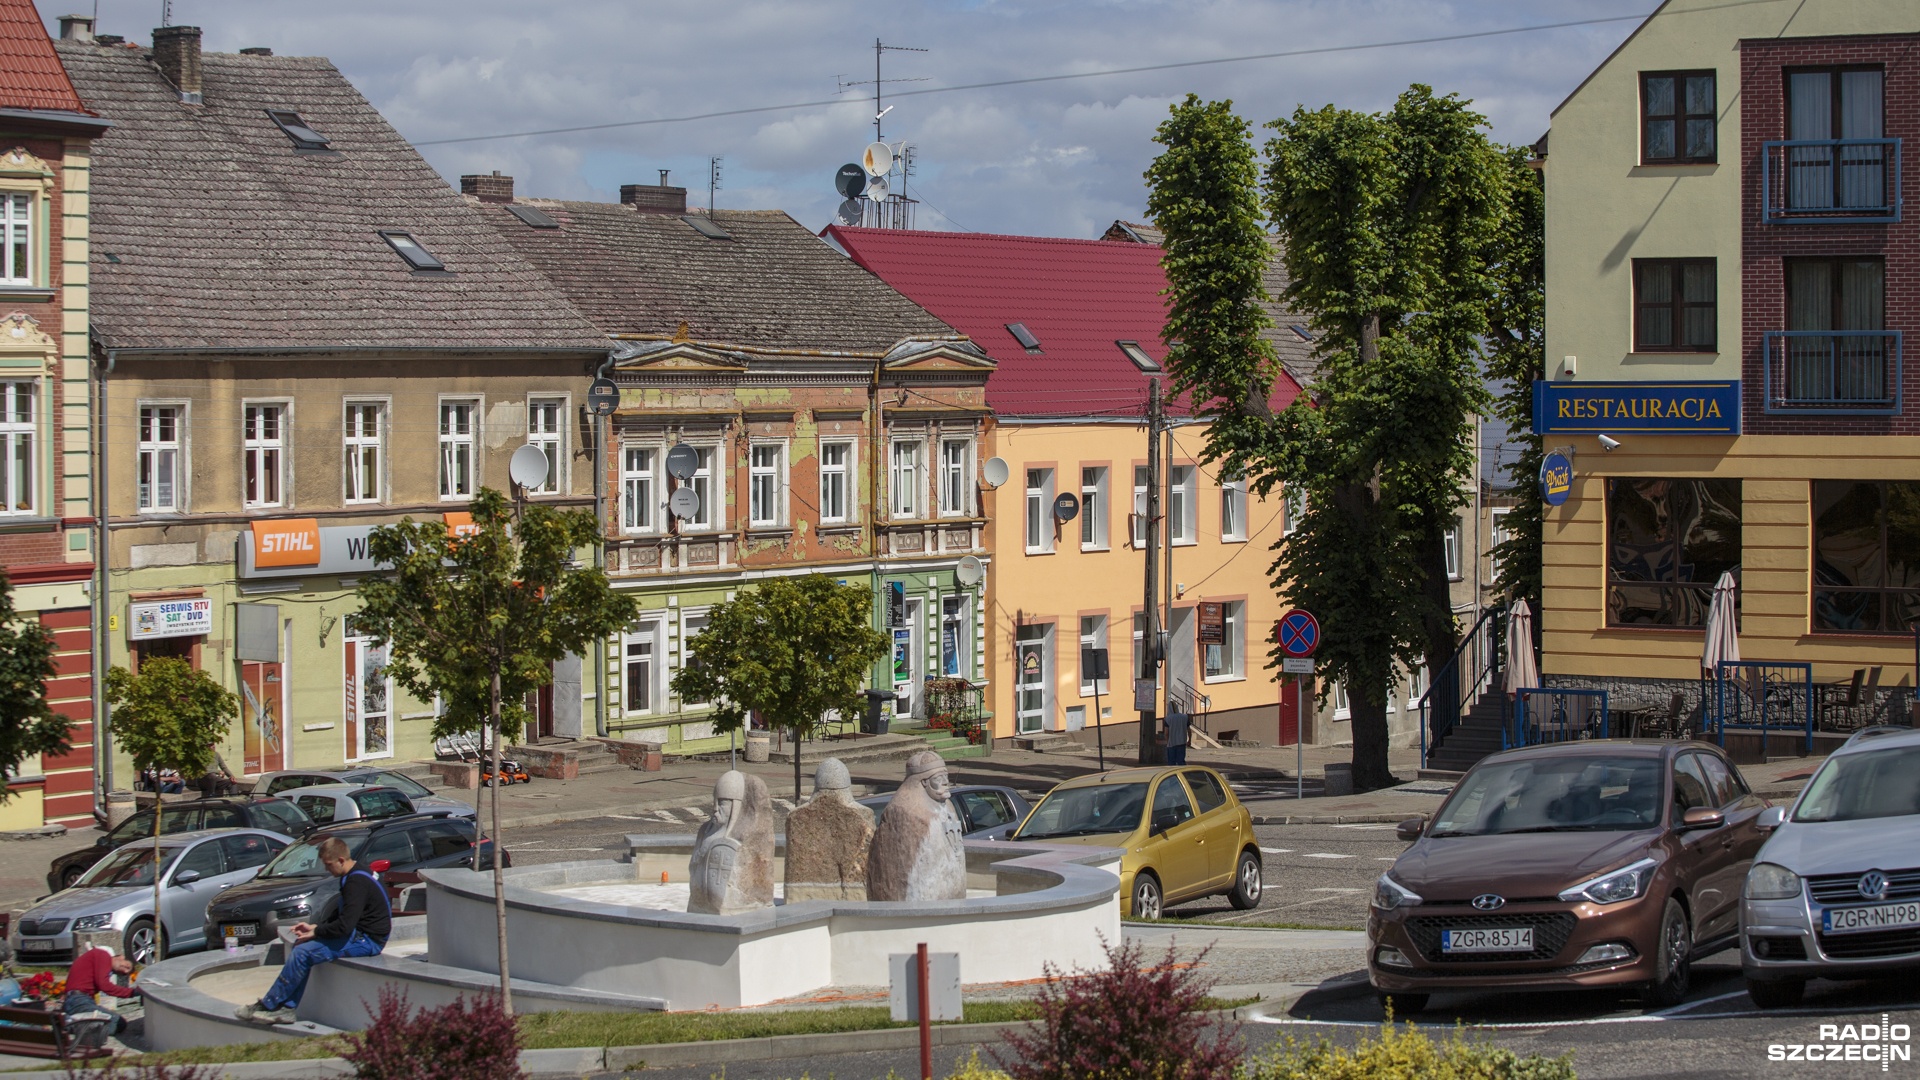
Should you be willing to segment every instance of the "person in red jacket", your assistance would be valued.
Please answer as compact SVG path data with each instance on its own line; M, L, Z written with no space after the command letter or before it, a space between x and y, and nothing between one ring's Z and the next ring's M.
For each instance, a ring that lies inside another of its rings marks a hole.
M69 967L62 1010L70 1023L87 1020L110 1021L110 1030L103 1029L101 1042L105 1035L116 1035L126 1026L124 1017L101 1010L96 1002L96 994L103 994L118 998L130 998L139 992L134 985L117 982L113 976L130 976L134 970L132 960L115 954L111 946L95 946L80 954Z

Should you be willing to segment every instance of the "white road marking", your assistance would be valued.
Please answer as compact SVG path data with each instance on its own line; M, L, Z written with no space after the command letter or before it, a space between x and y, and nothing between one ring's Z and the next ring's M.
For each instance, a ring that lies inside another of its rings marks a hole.
M653 812L653 817L657 820L676 824L680 823L680 819L674 816L666 810L658 810Z
M1306 858L1331 859L1349 859L1355 857L1349 854L1331 853L1308 853L1302 856Z
M1284 854L1289 853L1294 849L1288 849L1269 847L1260 847L1260 851L1267 854Z
M1324 893L1351 894L1365 892L1366 890L1358 888L1349 888L1321 887L1308 890L1310 891Z
M1397 862L1398 861L1397 857L1375 857L1373 861L1385 861L1391 863Z
M1397 824L1385 823L1355 823L1351 824L1339 824L1331 827L1338 829L1380 831L1398 828Z

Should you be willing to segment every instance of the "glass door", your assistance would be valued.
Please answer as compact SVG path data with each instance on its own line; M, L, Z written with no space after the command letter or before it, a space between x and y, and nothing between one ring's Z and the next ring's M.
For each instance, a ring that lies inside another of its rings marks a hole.
M1017 734L1033 734L1042 731L1046 712L1046 659L1043 627L1020 627L1016 644L1017 671L1016 702Z
M371 639L355 635L345 638L345 693L346 745L350 760L392 757L391 744L392 703L391 682L387 675L389 656L388 645L375 645Z

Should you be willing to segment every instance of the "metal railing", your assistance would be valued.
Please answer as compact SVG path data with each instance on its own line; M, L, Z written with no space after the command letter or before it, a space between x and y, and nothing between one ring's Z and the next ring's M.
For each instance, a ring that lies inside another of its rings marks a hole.
M1169 712L1177 711L1188 713L1191 723L1211 735L1207 723L1211 702L1210 696L1202 693L1185 680L1175 678L1167 692L1167 708Z
M971 739L981 729L984 716L984 687L973 684L964 677L928 677L924 683L926 708L929 726L940 720L954 735Z
M1801 331L1770 331L1763 334L1766 411L1773 413L1819 413L1849 415L1897 414L1900 410L1903 336L1899 330L1805 330Z
M1601 690L1530 687L1518 689L1511 723L1503 727L1503 749L1547 743L1610 738L1608 700L1608 691Z
M1765 142L1763 149L1762 220L1766 223L1817 222L1871 223L1901 220L1901 139L1894 138L1872 139L1793 140Z
M1715 673L1714 702L1714 729L1716 740L1723 748L1727 729L1757 731L1761 734L1763 753L1768 733L1802 733L1805 753L1811 753L1815 720L1815 694L1811 663L1721 662Z
M1445 665L1433 676L1427 692L1420 698L1421 722L1420 761L1424 767L1463 715L1470 711L1484 693L1496 687L1504 663L1505 607L1492 606L1484 609Z

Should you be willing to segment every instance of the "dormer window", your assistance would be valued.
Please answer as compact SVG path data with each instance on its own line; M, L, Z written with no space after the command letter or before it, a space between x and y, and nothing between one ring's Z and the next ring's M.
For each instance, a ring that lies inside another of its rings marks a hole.
M414 272L435 273L446 273L446 268L443 262L428 251L408 232L383 230L379 233L408 264Z
M1027 353L1038 354L1042 351L1037 337L1021 322L1005 324L1007 330Z
M305 151L326 151L330 140L308 124L297 112L289 110L266 110L267 114L276 124L293 142L296 150Z
M1158 372L1162 370L1161 365L1145 352L1139 342L1130 340L1120 340L1115 343L1127 358L1138 368L1144 372Z

